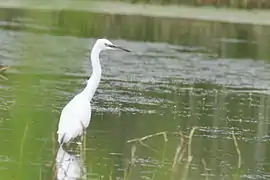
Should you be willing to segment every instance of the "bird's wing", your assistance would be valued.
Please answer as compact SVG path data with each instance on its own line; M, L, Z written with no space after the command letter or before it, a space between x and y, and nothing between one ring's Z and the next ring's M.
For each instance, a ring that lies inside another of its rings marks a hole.
M90 102L86 99L79 95L77 95L64 107L61 114L57 133L59 134L58 139L58 141L64 137L62 136L67 136L63 138L65 138L65 142L66 142L73 138L77 137L77 136L82 134L84 128L85 128L89 125L91 116L91 109Z

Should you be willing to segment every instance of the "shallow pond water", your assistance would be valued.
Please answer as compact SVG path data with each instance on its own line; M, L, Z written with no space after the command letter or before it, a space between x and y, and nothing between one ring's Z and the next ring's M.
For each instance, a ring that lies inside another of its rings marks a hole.
M222 58L202 47L180 46L163 43L156 43L122 40L112 40L112 41L133 51L132 53L120 52L105 52L101 54L103 76L99 87L92 101L93 110L91 123L87 131L87 140L84 159L76 153L67 155L65 163L58 172L65 176L81 176L90 179L124 179L125 175L130 179L178 179L182 177L188 179L231 179L235 174L244 179L268 179L270 175L268 134L270 74L269 70L270 64L266 61L240 58L236 59ZM12 68L5 73L9 80L0 80L0 136L2 144L0 150L0 179L53 179L55 175L55 164L57 156L68 153L59 148L54 138L61 109L75 94L81 91L91 73L91 68L88 56L95 39L70 36L61 36L4 30L0 30L0 55L1 63L10 65ZM190 133L196 127L189 146L184 146L188 142ZM151 135L143 141L133 140ZM173 164L176 158L180 162Z

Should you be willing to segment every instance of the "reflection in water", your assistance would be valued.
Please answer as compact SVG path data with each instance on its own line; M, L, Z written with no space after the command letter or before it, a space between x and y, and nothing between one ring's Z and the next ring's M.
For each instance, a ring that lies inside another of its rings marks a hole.
M256 24L247 24L223 23L216 21L206 21L176 18L160 17L153 17L137 15L129 15L93 13L85 11L71 11L67 9L58 12L54 10L40 11L27 9L29 10L18 13L16 9L3 8L0 17L0 28L16 30L21 30L33 32L48 33L52 33L64 35L72 35L88 37L101 37L105 36L110 39L115 39L120 38L132 40L152 42L168 42L172 44L183 44L193 46L201 46L209 48L220 57L225 58L235 58L270 59L270 55L268 50L270 45L268 40L264 40L269 38L269 27ZM50 23L41 23L45 20L39 17L53 17L53 20L48 18L48 22L53 21Z
M86 169L84 165L80 155L72 154L68 152L67 152L61 147L60 147L57 154L56 159L56 166L57 176L57 180L69 180L82 179L86 179Z

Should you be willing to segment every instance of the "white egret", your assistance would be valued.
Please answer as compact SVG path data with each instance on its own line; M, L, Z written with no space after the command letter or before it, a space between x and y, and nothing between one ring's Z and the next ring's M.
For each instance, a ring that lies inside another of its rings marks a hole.
M59 122L57 134L58 134L58 141L60 145L68 143L75 138L83 135L84 130L88 127L91 117L91 106L90 102L100 82L101 76L101 67L99 57L101 51L105 50L109 50L118 49L128 52L130 51L121 47L112 44L109 40L105 39L98 39L94 45L92 49L91 56L92 71L92 75L89 79L86 86L83 91L76 95L62 110Z

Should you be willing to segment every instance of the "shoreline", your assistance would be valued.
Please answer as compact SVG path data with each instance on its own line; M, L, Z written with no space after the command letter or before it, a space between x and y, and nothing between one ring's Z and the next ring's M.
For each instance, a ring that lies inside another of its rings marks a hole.
M84 1L80 0L76 1L69 0L65 1L61 0L53 4L48 2L26 2L22 3L17 0L15 1L10 1L0 2L0 9L6 9L10 8L14 9L23 10L31 9L38 10L73 10L85 12L101 13L108 14L131 15L138 15L152 17L176 18L196 20L209 21L213 21L229 23L246 24L266 25L270 25L270 11L264 10L244 10L225 8L203 7L199 7L171 5L161 6L162 5L144 4L134 4L128 3L107 1L103 2L95 1Z

